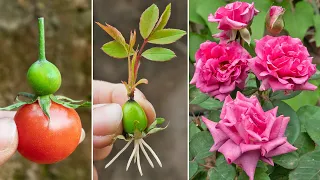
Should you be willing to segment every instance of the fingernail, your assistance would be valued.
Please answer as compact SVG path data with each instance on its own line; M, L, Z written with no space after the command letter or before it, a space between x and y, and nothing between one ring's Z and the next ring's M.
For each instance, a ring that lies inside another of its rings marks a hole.
M17 129L16 130L16 125L13 119L7 118L2 118L4 119L0 119L0 151L4 151L8 149L14 141L16 135Z
M84 129L81 129L81 134L79 142L80 145L81 141L82 143L85 138L85 133Z
M122 119L122 109L120 105L118 104L107 104L100 106L100 105L93 110L93 130L94 135L103 136L107 135L114 134L119 127L121 123Z

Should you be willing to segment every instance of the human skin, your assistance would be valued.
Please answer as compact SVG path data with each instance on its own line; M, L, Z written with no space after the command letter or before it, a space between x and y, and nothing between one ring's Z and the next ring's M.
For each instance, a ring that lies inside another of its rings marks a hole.
M110 153L112 149L113 139L115 135L121 134L123 130L122 123L122 106L128 99L126 90L124 84L116 84L100 81L94 80L93 83L93 148L93 157L94 161L101 160L107 157ZM156 117L155 111L152 105L146 98L140 90L136 89L134 98L140 105L144 110L148 119L148 126L152 123ZM98 180L98 176L96 168L94 166L93 172L93 176L94 180Z

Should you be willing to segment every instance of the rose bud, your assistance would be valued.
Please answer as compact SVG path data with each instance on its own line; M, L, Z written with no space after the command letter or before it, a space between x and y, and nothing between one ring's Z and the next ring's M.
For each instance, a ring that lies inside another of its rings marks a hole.
M269 32L273 35L276 35L280 33L284 27L283 15L285 11L285 9L279 6L272 6L267 14L266 19L266 27L268 31Z

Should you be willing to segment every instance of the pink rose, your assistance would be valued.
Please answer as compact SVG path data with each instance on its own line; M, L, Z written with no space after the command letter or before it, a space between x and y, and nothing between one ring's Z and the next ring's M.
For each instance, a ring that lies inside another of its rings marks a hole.
M250 3L235 1L237 2L230 3L223 7L218 8L214 15L210 14L208 18L209 23L210 22L215 22L219 23L218 28L218 29L223 30L230 30L234 29L239 30L248 26L251 22L254 16L258 14L259 11L254 7L254 3L248 4Z
M243 89L245 84L245 81L247 77L247 73L249 69L247 65L247 59L251 58L248 52L238 43L234 42L227 44L218 44L214 42L207 41L201 44L199 49L196 54L195 72L190 84L195 84L198 89L204 93L206 93L222 101L224 100L226 96L230 94L236 87Z
M256 167L259 159L271 165L274 165L272 157L291 152L297 149L288 142L286 137L284 137L287 125L290 119L289 117L284 117L283 115L276 117L277 111L277 107L268 111L264 112L257 98L254 96L247 98L238 91L235 101L229 95L225 100L220 116L220 120L218 123L211 121L204 117L202 117L203 122L205 123L212 135L215 143L209 151L217 151L223 154L226 160L229 164L234 163L243 168L251 180L253 180Z
M254 16L258 14L259 10L255 9L253 1L251 4L250 4L246 2L242 2L236 1L237 2L230 3L223 7L218 8L214 15L212 14L209 15L208 20L210 22L217 22L218 24L218 29L223 30L222 32L214 35L214 37L221 38L224 42L235 36L236 32L231 30L240 30L250 25ZM225 37L228 35L230 37Z
M316 66L312 62L312 58L309 54L306 47L302 43L299 38L293 38L289 36L271 37L273 36L265 36L260 40L256 41L256 46L255 50L257 57L250 59L248 64L250 68L260 81L262 79L260 90L266 90L271 87L273 91L282 90L315 90L317 87L309 83L308 84L308 80L316 71Z
M275 35L280 33L284 27L284 22L282 17L285 11L285 9L280 6L272 6L269 11L269 12L266 17L266 25L268 32Z

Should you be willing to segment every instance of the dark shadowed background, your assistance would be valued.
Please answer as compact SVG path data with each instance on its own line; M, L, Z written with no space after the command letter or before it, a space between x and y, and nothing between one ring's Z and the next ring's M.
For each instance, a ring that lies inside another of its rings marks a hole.
M153 170L143 156L142 160L142 169L144 174L142 178L139 173L136 164L131 166L127 173L125 167L133 148L132 146L125 151L108 169L104 169L105 164L124 146L124 142L118 141L116 142L112 152L105 160L95 162L100 179L151 179L156 180L169 179L187 179L187 36L184 36L180 41L166 47L171 49L176 53L177 57L168 62L163 63L151 62L145 59L142 60L138 79L143 77L149 79L149 84L139 86L139 89L145 94L147 98L154 106L158 117L163 117L171 123L166 130L150 136L146 140L158 155L164 165L161 169L156 163ZM187 0L147 0L118 0L114 1L98 0L94 0L94 20L102 23L106 22L120 30L127 40L131 29L136 29L139 34L139 19L142 12L153 3L157 5L162 13L168 3L172 2L172 13L167 27L187 30ZM123 80L127 81L127 60L121 60L113 59L102 52L101 47L104 43L108 42L112 39L99 27L94 24L94 79L99 80L103 80L115 83L119 83ZM138 39L138 43L141 43L141 39ZM154 163L157 162L153 159Z
M1 84L0 89L0 106L6 106L12 103L18 92L32 92L26 81L26 73L30 65L37 60L38 52L37 41L38 37L38 25L37 18L41 16L45 17L46 39L46 55L48 60L52 62L60 69L62 76L62 84L60 89L57 94L61 94L74 99L89 99L91 92L91 0L57 0L53 1L49 0L14 0L10 1L0 0L0 80ZM62 180L79 180L91 178L91 111L88 109L77 109L81 118L83 127L87 134L86 138L82 144L80 144L74 153L64 161L51 165L38 165L27 160L17 153L6 163L0 167L0 180L49 180L53 179Z

